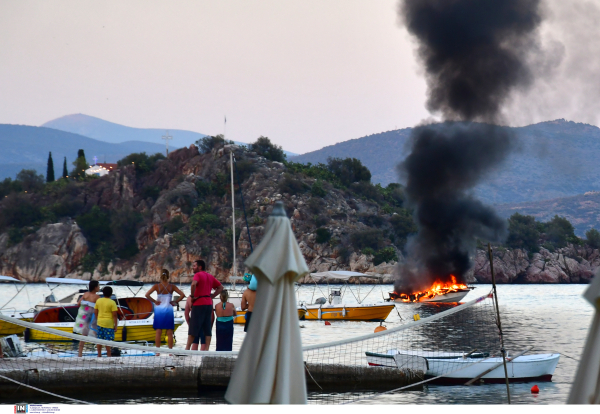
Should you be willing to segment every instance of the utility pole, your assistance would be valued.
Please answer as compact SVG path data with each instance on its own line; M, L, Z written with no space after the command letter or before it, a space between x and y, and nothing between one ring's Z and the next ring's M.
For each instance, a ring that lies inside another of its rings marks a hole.
M173 139L173 137L169 135L169 131L167 129L166 134L167 135L163 135L162 138L163 139L166 141L166 156L168 157L169 150L169 146L168 142Z

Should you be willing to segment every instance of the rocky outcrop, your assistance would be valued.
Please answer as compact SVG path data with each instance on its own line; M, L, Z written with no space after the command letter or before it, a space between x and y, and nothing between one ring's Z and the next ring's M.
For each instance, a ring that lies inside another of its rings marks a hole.
M64 277L71 274L76 273L82 259L88 251L87 243L75 221L69 220L64 222L45 225L36 232L30 235L21 243L8 248L8 233L0 234L0 274L20 277L30 282L41 282L47 277Z
M543 248L539 252L529 256L527 252L519 249L512 250L499 248L494 250L494 267L497 283L589 283L595 272L600 266L600 251L586 246L570 246L551 252ZM487 250L478 250L475 260L475 264L469 281L476 283L491 283L491 275Z

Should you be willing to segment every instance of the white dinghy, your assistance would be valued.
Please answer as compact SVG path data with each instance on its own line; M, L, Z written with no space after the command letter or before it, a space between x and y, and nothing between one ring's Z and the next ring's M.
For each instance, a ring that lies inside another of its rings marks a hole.
M366 352L367 361L370 366L379 367L397 367L401 369L407 366L412 366L421 362L426 378L442 377L433 382L449 384L463 384L489 370L495 368L482 376L481 381L488 383L505 383L505 377L501 356L490 356L486 353L471 353L429 352L425 351L417 352L402 350L390 350L384 354ZM543 354L521 355L514 358L507 357L507 363L508 378L510 382L550 381L558 363L560 354Z

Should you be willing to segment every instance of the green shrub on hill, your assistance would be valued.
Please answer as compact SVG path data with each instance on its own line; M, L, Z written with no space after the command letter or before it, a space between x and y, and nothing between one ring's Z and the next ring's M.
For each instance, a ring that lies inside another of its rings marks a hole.
M285 193L292 195L296 195L304 193L308 191L311 188L301 180L294 178L290 173L285 173L283 179L279 183L278 187L280 192Z
M514 213L508 220L508 231L509 233L505 244L509 247L524 249L534 253L539 251L540 248L539 241L541 235L534 217L522 215L518 213Z
M118 161L117 163L119 167L124 167L133 164L135 169L136 174L143 175L151 172L156 169L156 163L160 160L165 159L165 156L161 153L156 153L153 155L149 156L144 152L139 153L132 153Z
M371 178L371 174L367 167L362 164L361 161L355 158L348 158L344 159L338 158L333 158L329 157L327 160L327 167L332 174L336 177L343 186L347 187L353 183L363 181L370 182Z
M320 197L324 197L328 194L327 193L323 186L322 180L317 179L313 184L311 187L311 193L313 196Z
M592 228L585 233L586 237L586 243L591 247L595 249L596 249L600 248L600 232L594 228Z
M319 228L317 229L316 230L316 243L322 244L328 242L331 238L331 234L329 230L325 228Z
M281 146L278 146L272 143L268 137L261 136L254 142L250 144L249 149L254 152L270 161L284 162L286 160L286 156Z
M181 217L182 216L176 216L166 223L163 227L166 233L170 233L173 234L180 230L181 228L185 226Z
M209 203L202 203L197 206L190 217L189 222L189 226L192 231L197 232L201 230L207 231L212 229L221 228L219 216L213 214L212 209Z
M378 229L365 229L367 230L357 231L351 234L350 238L352 245L361 250L366 248L370 248L376 251L382 246L383 242L383 232Z
M223 147L227 144L233 144L233 141L229 141L225 140L223 134L213 136L207 136L200 139L196 141L200 154L206 154L210 153L214 149Z
M554 218L545 224L545 233L547 240L553 247L558 248L565 247L569 243L580 244L580 240L574 233L574 228L570 222L565 218L556 215Z
M373 263L376 266L384 262L389 263L393 261L398 261L398 257L395 249L392 246L381 249L374 254Z

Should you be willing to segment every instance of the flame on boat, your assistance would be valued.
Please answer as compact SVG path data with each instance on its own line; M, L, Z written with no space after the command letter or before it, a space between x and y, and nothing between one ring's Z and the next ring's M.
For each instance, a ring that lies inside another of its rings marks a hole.
M468 286L462 283L458 283L455 276L451 275L451 282L443 282L440 280L436 280L429 289L410 293L401 293L395 292L391 295L393 299L399 299L404 302L418 302L434 298L435 297L445 295L449 293L462 291L469 288Z

